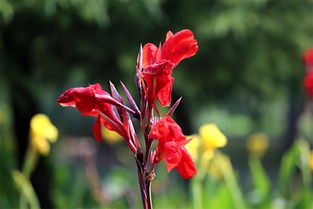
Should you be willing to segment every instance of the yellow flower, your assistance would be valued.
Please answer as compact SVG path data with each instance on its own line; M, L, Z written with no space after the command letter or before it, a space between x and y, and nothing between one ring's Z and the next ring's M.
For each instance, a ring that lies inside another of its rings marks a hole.
M226 137L219 129L215 124L208 124L201 126L199 130L200 135L203 141L203 147L205 150L214 149L225 146L227 142L227 138Z
M187 149L191 156L194 161L196 161L198 158L198 150L200 143L200 137L197 135L191 135L186 137L188 138L186 139L193 138L186 146L185 144L185 148Z
M52 124L50 120L46 115L42 114L37 114L32 117L30 125L30 134L32 142L32 146L40 153L44 155L48 154L50 150L50 146L48 142L49 141L52 143L56 141L58 136L58 131L56 127Z
M113 144L121 140L122 138L119 134L114 131L108 130L110 129L104 128L102 126L102 135L107 142L111 144Z
M311 150L310 154L309 165L312 172L313 172L313 150Z
M208 167L208 173L215 179L220 181L224 179L225 175L225 173L233 172L229 158L229 157L219 152L215 152L215 153Z
M248 151L252 154L260 157L263 156L266 151L268 147L269 141L269 139L267 135L263 133L256 133L258 134L254 134L249 137L246 144Z

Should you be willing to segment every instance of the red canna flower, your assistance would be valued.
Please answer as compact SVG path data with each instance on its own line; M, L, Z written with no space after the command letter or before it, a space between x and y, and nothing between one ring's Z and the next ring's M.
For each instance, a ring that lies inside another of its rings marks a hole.
M311 48L309 49L304 52L303 59L304 64L308 66L313 66L313 48Z
M191 157L188 152L184 147L190 140L187 140L178 124L167 114L164 117L154 124L149 134L149 138L158 140L158 143L154 157L154 163L158 163L162 160L165 159L168 172L175 168L178 169L177 170L183 178L192 178L197 172L195 165Z
M304 79L304 86L308 95L312 97L313 97L313 73L310 73L306 75Z
M113 110L112 105L121 106L121 104L110 96L107 92L105 92L99 84L95 84L89 86L85 88L81 87L76 88L72 88L66 91L61 95L57 101L59 105L66 106L70 106L74 107L80 111L84 115L88 115L97 117L97 120L93 128L93 132L96 139L99 143L102 139L101 130L101 124L110 130L116 131L120 135L126 139L128 139L129 135L124 127L128 124L123 124L119 118L118 118Z
M198 48L197 42L194 38L193 33L189 30L183 30L173 35L170 31L167 33L166 40L163 46L161 45L158 47L153 44L149 43L144 46L142 52L142 61L141 66L143 69L142 74L147 86L148 101L150 104L154 104L157 96L159 101L162 106L169 106L171 102L172 83L174 82L174 78L171 77L172 69L181 61L186 58L193 56L197 52Z

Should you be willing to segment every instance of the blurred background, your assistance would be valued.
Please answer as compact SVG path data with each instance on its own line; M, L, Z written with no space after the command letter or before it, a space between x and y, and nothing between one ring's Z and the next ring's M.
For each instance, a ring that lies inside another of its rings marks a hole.
M134 161L125 143L117 140L107 140L97 145L92 136L94 118L84 117L73 108L64 108L56 104L57 97L69 88L99 83L108 91L110 79L120 90L119 81L123 81L132 93L136 95L134 79L136 59L140 44L164 42L166 31L178 32L183 29L192 29L200 49L195 56L182 62L173 72L174 81L173 100L184 97L174 116L186 135L197 133L200 126L207 123L215 123L228 138L228 145L221 150L230 157L244 193L249 191L251 184L247 159L246 140L251 134L262 132L269 137L269 148L262 161L270 180L275 183L282 154L290 148L297 138L305 139L312 146L313 127L312 117L303 88L303 78L305 70L302 60L302 52L313 45L313 0L307 0L196 0L48 0L0 0L0 173L0 208L18 208L18 191L14 186L10 170L20 170L24 161L28 143L31 117L37 113L46 113L59 131L59 140L53 144L49 155L39 157L37 166L30 177L42 208L140 208L138 185ZM167 174L163 162L157 170L157 178L153 185L155 208L191 208L190 182L182 179L174 172Z

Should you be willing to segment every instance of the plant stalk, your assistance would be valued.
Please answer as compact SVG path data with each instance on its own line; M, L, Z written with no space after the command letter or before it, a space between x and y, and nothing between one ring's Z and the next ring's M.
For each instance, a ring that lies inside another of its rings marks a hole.
M141 153L139 154L137 154L136 159L137 171L140 189L140 191L143 207L145 209L153 209L152 205L151 192L151 181L148 179L146 179L145 165L143 161L144 161L143 154Z

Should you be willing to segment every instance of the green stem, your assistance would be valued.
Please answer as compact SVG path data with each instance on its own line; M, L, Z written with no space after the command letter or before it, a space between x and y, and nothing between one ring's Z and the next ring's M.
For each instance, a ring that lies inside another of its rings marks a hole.
M195 209L201 209L203 208L202 199L202 185L200 175L196 175L192 180L192 191L193 207Z
M29 145L26 153L26 157L24 162L24 166L23 167L22 172L25 177L25 178L29 179L32 172L37 162L38 158L38 154L34 148L30 145Z
M16 185L18 189L21 194L20 205L20 209L27 209L28 207L28 202L29 204L29 208L32 209L38 209L40 208L38 199L32 186L29 180L25 178L25 176L21 173L18 171L13 171L12 174L12 176Z
M25 179L30 180L30 177L33 170L34 169L38 159L38 154L36 150L30 145L29 145L27 149L26 155L23 167L22 169L22 173L25 178ZM22 193L21 195L20 198L20 208L23 209L27 209L27 202L25 197ZM37 198L35 193L35 191L33 195ZM34 205L33 203L30 203L30 205ZM37 205L38 205L38 203L34 204Z
M246 207L241 191L236 178L234 174L234 171L231 164L230 160L226 157L224 157L225 159L225 166L222 166L223 175L225 179L226 186L227 186L231 194L236 208L239 209L245 209Z

